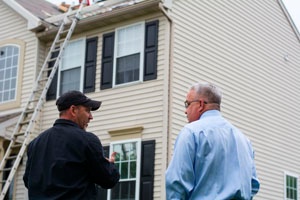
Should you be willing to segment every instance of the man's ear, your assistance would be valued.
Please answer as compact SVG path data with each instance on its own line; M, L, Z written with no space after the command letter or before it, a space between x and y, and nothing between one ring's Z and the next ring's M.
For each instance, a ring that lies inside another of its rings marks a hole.
M205 108L205 104L204 100L199 100L199 103L198 112L201 112L199 113L203 112L204 108Z
M78 113L78 108L76 106L72 105L69 109L69 111L72 116L76 115L77 111Z

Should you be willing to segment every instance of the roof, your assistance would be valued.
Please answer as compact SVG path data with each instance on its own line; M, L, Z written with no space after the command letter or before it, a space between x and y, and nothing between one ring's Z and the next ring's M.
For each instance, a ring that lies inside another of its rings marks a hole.
M44 28L43 21L44 19L49 17L53 15L57 15L60 14L58 8L55 9L56 6L44 0L29 0L31 1L25 0L3 0L4 4L5 3L21 16L25 18L27 21L27 28L30 30L37 30L42 29Z
M28 29L32 31L38 32L42 31L46 28L47 29L53 25L57 26L63 18L64 18L65 14L61 8L63 4L59 6L51 3L45 0L3 0L4 2L27 20L28 24ZM107 16L119 12L116 10L131 10L129 8L136 5L141 5L141 8L146 5L151 5L151 4L160 2L162 0L109 0L103 1L101 0L89 6L82 7L81 16L81 20L86 19L93 19L98 16ZM67 15L71 16L76 13L76 9ZM139 10L137 12L141 14L142 10ZM157 6L158 9L158 3Z
M58 6L55 5L47 1L43 0L33 0L27 1L29 0L14 0L18 3L31 13L37 17L44 20L45 19L54 15L58 15L62 13L58 10Z
M80 13L80 19L74 31L74 34L92 30L95 29L118 22L135 18L149 14L152 14L156 12L160 12L159 4L161 0L107 0L107 1L96 3L89 6L83 7ZM53 39L57 33L57 30L61 21L62 21L66 14L71 18L78 12L74 10L69 13L63 13L59 15L53 16L45 19L47 27L45 30L37 33L37 36L40 40L45 42L53 40Z

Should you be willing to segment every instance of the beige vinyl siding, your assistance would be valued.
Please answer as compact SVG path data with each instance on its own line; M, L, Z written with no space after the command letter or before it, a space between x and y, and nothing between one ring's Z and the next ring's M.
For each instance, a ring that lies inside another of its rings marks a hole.
M258 200L270 199L275 200L283 200L284 192L284 170L300 175L300 168L300 146L299 107L298 103L300 99L300 45L278 2L274 0L266 1L254 1L250 0L236 1L174 1L173 13L175 26L174 61L173 87L174 103L181 105L188 86L193 83L201 80L214 82L222 88L224 94L222 110L224 116L243 131L252 141L255 151L258 176L261 182L261 188L256 198ZM182 117L175 117L178 113L183 115L181 107L174 107L172 111L174 116L172 131L175 136L178 132L178 124L183 125ZM284 59L288 54L288 62Z
M34 33L27 30L26 21L5 4L2 2L0 2L1 19L0 20L1 27L6 27L1 29L0 37L0 41L3 41L13 39L22 40L25 44L25 53L23 59L22 57L24 66L20 66L23 71L22 79L21 100L21 106L19 107L23 107L27 101L30 91L31 91L35 75L36 57L37 41L35 37Z
M161 199L162 182L165 170L162 160L166 156L162 154L162 149L165 144L162 144L162 134L168 134L163 132L163 128L164 122L168 120L164 116L164 112L168 112L163 104L164 100L164 93L168 93L168 88L164 87L164 81L165 65L168 51L165 51L166 43L169 39L165 37L168 36L166 27L168 22L165 18L157 14L141 17L125 23L119 24L115 24L96 30L78 35L74 35L73 38L84 37L93 37L98 36L98 49L97 58L96 81L96 88L95 92L86 94L88 97L102 101L101 108L97 111L93 112L93 119L89 124L88 131L95 133L100 139L103 145L109 145L111 141L111 137L108 132L117 129L124 129L130 127L137 127L141 126L144 128L142 132L142 141L151 140L156 140L155 168L154 199ZM100 90L101 65L102 47L102 34L113 31L116 28L145 20L150 21L155 20L159 18L159 39L158 66L157 79L140 83L103 90ZM58 110L57 112L54 100L45 103L41 119L42 121L42 130L49 128L58 117Z
M4 3L0 0L0 11L1 15L0 20L1 29L0 36L0 42L8 40L16 40L24 42L25 45L24 50L24 57L20 58L23 60L19 63L23 63L18 72L22 72L21 76L20 82L22 79L21 86L20 104L18 107L12 108L12 113L16 109L24 108L25 105L29 97L35 79L36 73L35 66L36 68L37 44L37 40L34 33L27 30L27 23L24 18L19 15ZM15 176L15 199L26 199L25 187L22 179L24 171L24 159L23 161L23 165L21 165ZM10 112L7 109L6 112Z

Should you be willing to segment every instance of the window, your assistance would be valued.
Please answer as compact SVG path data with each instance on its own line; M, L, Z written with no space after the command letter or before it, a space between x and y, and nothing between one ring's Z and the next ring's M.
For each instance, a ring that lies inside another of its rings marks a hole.
M58 81L59 83L59 92L58 96L59 96L64 93L71 90L77 90L82 91L83 80L83 76L84 70L83 72L85 49L85 43L84 39L79 39L81 40L71 41L69 42L64 50L59 69Z
M140 172L140 168L141 152L140 154L141 141L139 140L128 141L118 142L112 143L110 148L112 152L118 152L115 161L115 166L119 169L120 175L120 180L118 184L114 188L109 191L108 199L113 200L120 200L124 199L129 200L139 200L139 186Z
M298 180L297 176L294 176L289 174L285 174L285 199L288 200L298 200Z
M70 41L64 50L62 58L52 82L48 90L47 95L47 100L52 100L59 96L63 93L70 90L77 90L85 92L83 93L94 92L95 88L96 60L97 60L97 48L98 36L93 38L85 39L81 39ZM52 58L57 57L58 52L52 53ZM50 68L54 65L54 61L50 62L48 67ZM50 70L48 76L51 72Z
M10 101L14 101L16 100L17 90L17 80L18 75L19 61L20 47L19 47L15 45L8 45L0 47L0 103L5 103Z
M134 140L124 140L120 141L112 142L110 146L104 146L104 155L109 158L109 151L111 152L115 151L119 153L118 157L115 162L120 171L121 176L119 182L113 189L108 191L103 189L99 186L98 199L106 199L110 200L115 199L124 199L129 200L134 199L151 200L153 199L154 175L155 149L155 140L143 141L141 142L139 138Z
M158 40L158 20L155 21L138 23L116 29L115 32L107 33L103 35L101 81L100 89L106 89L121 85L138 82L153 80L157 78L157 62Z
M144 42L143 44L144 34L144 23L135 24L127 27L116 29L116 36L115 61L113 81L115 85L118 85L131 82L140 81L142 76L142 70L143 50Z

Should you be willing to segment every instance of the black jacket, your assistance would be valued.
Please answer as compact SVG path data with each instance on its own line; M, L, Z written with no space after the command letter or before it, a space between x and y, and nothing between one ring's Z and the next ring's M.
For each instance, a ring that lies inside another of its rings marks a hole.
M23 178L25 185L28 189L29 199L52 199L63 199L65 200L70 199L74 200L79 199L96 199L97 193L96 184L106 189L111 188L119 181L120 175L114 164L108 162L104 156L103 148L99 138L92 133L84 131L75 123L71 121L62 119L55 120L54 126L41 134L29 144L27 152L28 157L25 174Z

